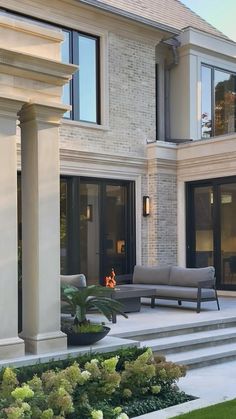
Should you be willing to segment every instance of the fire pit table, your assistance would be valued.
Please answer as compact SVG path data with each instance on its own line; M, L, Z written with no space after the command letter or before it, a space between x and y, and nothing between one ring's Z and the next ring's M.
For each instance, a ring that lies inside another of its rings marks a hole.
M151 308L154 308L155 304L155 298L156 292L155 288L148 288L140 287L132 285L118 285L115 289L111 289L111 298L118 300L123 304L123 310L125 313L134 312L139 312L141 307L141 297L151 297ZM112 323L116 323L116 314L114 313L112 317Z

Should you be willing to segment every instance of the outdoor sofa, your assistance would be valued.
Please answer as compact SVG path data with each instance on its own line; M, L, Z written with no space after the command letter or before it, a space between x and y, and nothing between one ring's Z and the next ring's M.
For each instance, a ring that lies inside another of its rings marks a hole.
M155 288L155 294L152 298L152 306L155 306L155 299L176 300L180 306L182 301L195 302L197 303L197 313L200 313L202 302L211 301L216 301L218 309L219 311L220 309L217 293L215 286L215 271L214 267L194 268L185 268L173 266L155 266L157 267L140 266L136 265L132 275L123 275L117 276L117 284L132 284L137 287L151 288Z

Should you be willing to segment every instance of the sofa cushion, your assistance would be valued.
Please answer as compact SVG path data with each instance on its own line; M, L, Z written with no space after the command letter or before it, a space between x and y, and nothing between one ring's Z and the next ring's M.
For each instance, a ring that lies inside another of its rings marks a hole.
M162 266L164 267L158 266L152 267L142 266L136 265L134 269L133 279L133 283L136 284L146 284L155 285L160 284L167 285L169 282L170 270L170 266Z
M172 267L170 273L170 280L169 285L180 286L193 287L197 287L199 282L199 281L214 280L215 272L215 268L211 266L210 267L200 268L188 268L176 267Z
M74 286L78 288L82 287L86 287L86 278L84 274L78 274L74 275L61 275L61 285L70 285Z
M193 287L170 286L168 286L158 285L156 288L156 298L161 297L168 299L168 297L171 298L182 299L186 298L187 299L197 299L197 295L198 289ZM212 289L203 288L201 291L201 298L215 298L215 291Z

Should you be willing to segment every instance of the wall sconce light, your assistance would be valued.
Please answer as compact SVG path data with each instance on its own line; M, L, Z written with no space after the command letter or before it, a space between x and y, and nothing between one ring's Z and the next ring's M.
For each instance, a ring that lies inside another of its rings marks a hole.
M150 200L149 196L143 196L143 216L145 217L150 215Z
M93 219L93 208L91 204L88 204L86 208L86 217L87 221L92 221Z

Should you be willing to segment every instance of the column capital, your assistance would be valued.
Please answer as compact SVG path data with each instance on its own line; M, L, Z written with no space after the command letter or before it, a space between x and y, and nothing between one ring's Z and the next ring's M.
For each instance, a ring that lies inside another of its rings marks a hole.
M1 94L0 99L0 116L8 117L9 118L13 118L17 119L17 116L19 112L23 105L27 102L26 98L22 97L14 96L6 96Z
M43 103L29 103L24 105L18 113L20 121L20 125L28 122L35 121L39 123L44 123L52 125L60 125L62 116L63 117L64 113L71 109L71 107L66 105L59 105L48 102Z

